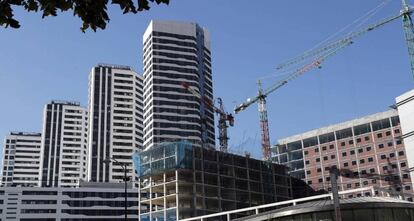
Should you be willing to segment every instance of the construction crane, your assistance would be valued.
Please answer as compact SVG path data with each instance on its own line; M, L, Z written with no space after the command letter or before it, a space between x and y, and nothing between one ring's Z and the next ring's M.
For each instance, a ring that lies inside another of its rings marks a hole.
M218 125L219 131L219 135L218 140L219 138L220 151L227 152L228 148L228 144L229 136L228 138L227 128L230 126L234 126L234 119L233 115L229 113L224 110L224 104L222 99L221 98L217 98L219 105L219 107L214 106L214 103L207 97L202 97L199 93L186 82L182 82L181 85L188 91L196 97L202 102L206 105L212 108L215 113L219 115Z
M414 29L411 17L414 8L408 6L405 0L402 0L403 8L399 14L392 16L354 32L349 33L339 40L333 41L316 48L309 50L297 57L289 60L277 66L277 69L280 70L289 66L300 64L302 62L311 60L287 75L287 77L282 80L275 83L266 90L262 89L260 80L258 83L259 87L258 93L254 98L249 98L243 103L237 106L234 110L236 114L244 110L254 103L258 102L260 119L261 141L263 157L266 161L271 159L269 131L269 126L266 105L266 100L267 96L303 74L315 68L320 68L322 63L329 57L334 55L339 51L353 43L354 39L369 32L385 25L397 19L402 17L405 36L408 48L411 67L411 71L414 77Z

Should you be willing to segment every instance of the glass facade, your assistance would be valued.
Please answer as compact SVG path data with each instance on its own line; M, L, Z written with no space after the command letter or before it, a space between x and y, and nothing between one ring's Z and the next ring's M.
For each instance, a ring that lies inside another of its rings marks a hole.
M134 165L137 172L138 177L143 177L162 173L166 171L174 170L179 169L189 169L193 168L192 163L192 144L187 141L179 141L181 142L167 143L162 143L151 149L140 153L136 152L133 156Z

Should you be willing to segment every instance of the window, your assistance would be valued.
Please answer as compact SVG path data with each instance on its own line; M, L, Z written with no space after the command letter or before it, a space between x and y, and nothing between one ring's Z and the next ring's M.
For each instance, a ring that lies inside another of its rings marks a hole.
M355 187L359 187L360 185L360 183L355 183Z
M326 145L325 147L324 145L322 148L323 151L326 151L327 149Z
M386 133L386 136L390 136L391 134L390 130L389 132L388 130Z
M366 170L361 170L361 174L366 174Z
M406 167L406 162L403 162L399 165L401 165L401 167Z
M329 147L330 149L334 149L334 145L332 143Z
M331 155L331 159L335 159L335 155Z
M329 165L328 167L325 167L326 172L327 171L331 170L330 169Z
M387 143L388 147L392 147L393 145L393 143L391 142L389 142Z
M342 154L343 157L347 156L347 154L348 153L344 152Z
M351 188L353 186L351 184L347 184L347 188Z
M323 181L323 179L321 178L317 180L319 181L317 182L322 183Z
M361 138L357 138L356 141L358 143L360 143L362 141Z
M312 183L312 181L310 180L306 182L309 184L307 185L311 185Z
M405 190L410 190L411 189L410 186L405 186L405 188L404 186Z
M395 153L391 153L389 154L390 158L391 158L395 157Z
M402 144L402 139L401 141L400 139L396 141L397 146L398 145Z
M310 163L309 160L306 160L305 163L307 165Z
M410 178L409 177L408 174L403 174L403 178L406 179Z
M395 129L394 132L395 133L397 134L401 132L400 131L399 129Z
M382 133L378 133L377 136L377 138L382 138Z
M373 157L369 157L368 160L368 162L373 162Z
M373 179L372 182L374 185L376 183L376 179ZM376 194L378 194L377 192Z
M375 169L373 168L371 168L370 171L370 173L375 173Z
M308 155L308 151L304 151L304 154L307 155Z
M369 146L370 147L366 147L366 151L371 151L371 147Z
M316 162L320 162L320 158L316 158Z
M330 181L330 177L326 177L326 181L330 182L328 181Z
M381 155L381 159L386 159L386 155Z
M352 165L356 165L358 163L356 161L352 161Z
M365 163L365 161L366 160L362 159L360 161L361 164Z
M355 154L355 150L351 150L350 153L350 155L354 155Z
M321 172L321 168L317 168L317 172Z
M388 167L387 166L383 166L382 168L384 171L388 170Z
M345 146L345 142L341 142L341 146Z
M361 147L359 150L358 148L358 153L362 153L363 151L363 149Z
M329 157L325 156L323 157L324 161L328 160L328 158Z
M319 148L316 148L314 149L315 153L319 152Z
M349 140L349 144L351 145L355 142L353 140Z
M404 155L404 151L399 151L398 154L399 156L403 156Z
M344 167L348 167L348 162L345 162L344 165Z
M381 149L384 148L384 144L380 144L377 146Z
M370 140L369 136L367 136L364 138L365 141L369 141Z
M364 181L363 184L364 186L368 185L368 181Z
M311 171L309 170L305 172L309 175L310 173L311 175Z

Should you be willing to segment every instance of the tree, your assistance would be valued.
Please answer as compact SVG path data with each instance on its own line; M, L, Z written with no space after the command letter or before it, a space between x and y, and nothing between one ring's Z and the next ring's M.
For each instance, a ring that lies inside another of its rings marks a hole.
M57 16L58 11L62 12L67 11L73 11L74 16L78 16L83 21L83 25L81 27L82 33L90 27L94 32L98 29L105 29L108 21L110 20L107 11L108 0L0 0L0 25L6 27L19 28L20 26L19 22L14 17L13 11L12 7L22 7L29 12L42 12L42 18L49 16ZM118 5L124 14L129 13L136 13L141 11L150 9L149 1L159 3L169 4L169 0L136 0L138 3L134 3L135 0L111 0L112 4Z

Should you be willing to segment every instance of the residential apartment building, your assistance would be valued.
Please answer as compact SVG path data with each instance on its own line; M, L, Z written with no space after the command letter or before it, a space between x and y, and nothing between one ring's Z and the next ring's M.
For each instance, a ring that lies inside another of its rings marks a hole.
M87 170L87 118L87 112L86 108L80 106L79 102L57 101L53 101L45 105L44 112L42 140L41 167L41 176L40 185L48 187L73 187L78 185L81 180L86 180Z
M102 183L94 185L76 188L50 187L45 188L33 187L0 187L0 220L40 221L77 221L94 220L121 221L125 220L125 191L123 185L104 185ZM138 194L136 189L127 188L127 216L128 220L138 220Z
M12 132L4 138L3 157L1 179L1 186L38 186L40 174L41 146L41 133Z
M94 182L118 182L123 180L124 174L122 167L119 163L108 163L107 160L112 159L128 166L128 176L134 175L134 173L131 156L134 152L142 149L143 143L143 124L142 95L143 79L131 67L119 65L104 64L100 64L92 68L89 78L89 147L89 161L88 180Z
M340 190L348 190L361 187L372 186L382 189L389 189L390 191L405 192L412 192L412 184L410 174L404 170L408 169L408 161L405 146L402 137L402 133L400 119L396 110L389 110L389 111L378 113L349 121L321 128L279 140L277 145L273 146L274 161L290 167L290 174L304 180L316 190L324 189L330 191L330 180L329 171L330 167L335 165L342 172L338 179ZM349 197L355 196L351 194Z
M196 90L203 97L213 101L213 92L211 63L210 40L208 31L195 23L191 23L167 21L156 21L152 20L143 36L144 96L144 146L147 150L159 142L187 140L198 146L215 147L214 113L212 107L207 105L183 88L182 83L185 82Z

